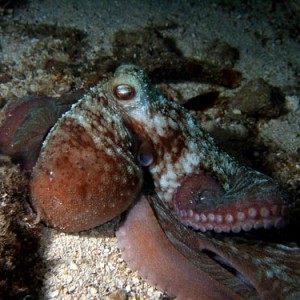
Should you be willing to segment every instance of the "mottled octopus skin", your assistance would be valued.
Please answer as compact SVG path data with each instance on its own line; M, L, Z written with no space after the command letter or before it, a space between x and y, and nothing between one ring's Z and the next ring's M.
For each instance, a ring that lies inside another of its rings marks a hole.
M152 149L153 162L149 163L149 170L153 177L156 193L175 210L182 222L204 232L208 230L213 230L217 232L238 232L242 230L248 231L253 228L259 228L282 227L289 203L288 198L275 181L268 177L247 167L241 165L233 158L218 148L211 136L202 129L189 111L173 101L168 100L157 92L151 84L142 69L132 65L125 65L118 68L114 76L108 83L105 89L110 90L115 101L120 108L127 126L145 143ZM206 177L211 177L210 183L200 183ZM221 189L220 193L214 195L214 189ZM139 156L142 156L144 150L140 150ZM189 178L197 179L191 183Z
M49 225L66 232L76 232L94 227L110 220L125 210L134 200L140 191L143 176L141 168L135 163L132 151L134 147L132 137L123 122L114 103L109 101L103 93L101 85L96 87L82 99L72 106L71 110L64 114L52 129L44 142L38 161L33 169L30 186L32 203L40 218Z

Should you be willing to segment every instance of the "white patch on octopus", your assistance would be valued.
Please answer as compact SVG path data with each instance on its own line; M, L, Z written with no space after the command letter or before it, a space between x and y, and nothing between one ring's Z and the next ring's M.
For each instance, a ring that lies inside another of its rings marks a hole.
M167 132L167 123L165 119L160 115L155 115L153 119L153 125L154 125L159 136L165 136Z
M171 129L175 131L179 129L177 128L179 128L177 123L170 118L167 119L167 123L171 128Z
M183 172L187 174L192 173L195 171L198 166L200 162L200 159L198 154L191 152L187 149L183 150L185 151L182 151L181 156L178 161L179 164L182 168Z
M178 181L178 178L176 173L172 164L167 164L164 169L164 173L159 179L159 183L157 186L158 190L159 188L163 194L163 197L165 201L170 201L172 198L174 191L180 184Z

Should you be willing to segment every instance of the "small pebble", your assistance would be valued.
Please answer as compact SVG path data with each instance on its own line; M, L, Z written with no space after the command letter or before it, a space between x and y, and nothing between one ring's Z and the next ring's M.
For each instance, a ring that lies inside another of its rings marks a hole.
M78 270L78 266L73 262L71 262L70 266L69 264L69 269L73 271Z
M68 293L73 293L76 289L76 285L72 285L68 287Z
M59 294L60 292L57 288L56 290L52 290L48 292L47 297L51 299L57 297Z
M126 292L122 289L119 289L109 295L107 298L107 300L126 300L127 298Z
M67 274L67 275L64 276L63 280L68 284L69 284L73 281L73 277L72 276Z
M233 109L232 112L233 114L237 115L241 115L241 110L237 109Z
M90 295L94 296L97 295L98 291L97 288L96 288L93 286L92 285L89 289L89 291Z
M140 282L140 278L138 277L134 277L132 280L133 284L138 285Z
M128 285L125 287L125 290L128 294L131 290L131 287L132 286Z

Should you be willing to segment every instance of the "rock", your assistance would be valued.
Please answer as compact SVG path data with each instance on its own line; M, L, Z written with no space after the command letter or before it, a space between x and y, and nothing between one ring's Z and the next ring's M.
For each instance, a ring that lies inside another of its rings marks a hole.
M119 289L109 295L107 298L109 300L126 300L127 298L126 291L121 289Z
M254 117L258 117L275 118L284 113L285 107L285 98L280 89L269 84L265 81L260 78L253 80L249 81L235 96L232 100L230 104L232 110L239 110L246 115Z
M235 48L228 44L227 42L221 41L219 39L215 39L209 43L205 50L204 57L205 61L207 61L220 66L227 68L232 68L237 60L239 59L239 53L238 49Z

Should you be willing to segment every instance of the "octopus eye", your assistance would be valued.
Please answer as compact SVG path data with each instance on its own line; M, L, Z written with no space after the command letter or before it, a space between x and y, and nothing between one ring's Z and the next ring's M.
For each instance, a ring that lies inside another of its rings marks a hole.
M135 89L131 86L127 84L119 84L121 85L117 85L114 89L114 95L115 95L117 99L122 100L131 100L135 95Z

